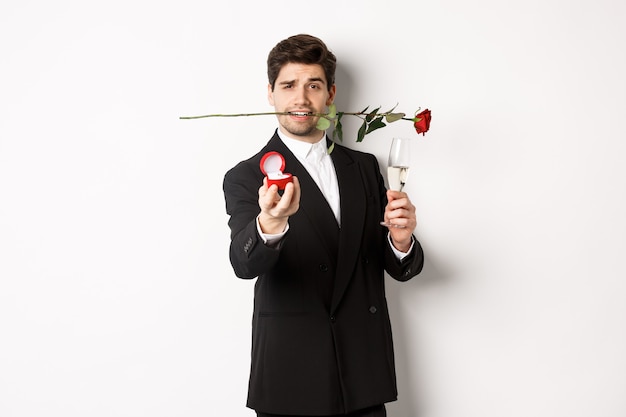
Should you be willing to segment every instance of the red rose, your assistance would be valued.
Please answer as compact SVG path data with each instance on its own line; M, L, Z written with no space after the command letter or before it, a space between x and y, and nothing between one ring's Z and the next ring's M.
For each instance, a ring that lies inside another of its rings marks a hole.
M431 114L430 110L426 109L425 110L416 115L414 119L413 118L415 128L417 133L421 133L424 135L429 129L431 118Z

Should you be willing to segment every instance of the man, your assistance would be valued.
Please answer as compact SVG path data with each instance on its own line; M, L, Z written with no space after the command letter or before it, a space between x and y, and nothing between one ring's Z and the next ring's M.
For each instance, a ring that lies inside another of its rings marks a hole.
M236 276L249 279L256 278L252 335L252 357L247 405L260 417L287 416L325 416L380 417L386 415L384 404L397 398L391 328L384 288L384 269L396 280L405 281L420 273L423 263L423 252L413 233L416 226L415 209L405 192L386 191L375 156L336 145L329 156L327 150L328 140L324 132L316 129L318 118L335 99L336 89L334 78L336 59L320 39L307 35L296 35L279 42L268 56L268 98L278 114L278 130L258 154L238 164L225 174L224 191L231 232L230 259ZM285 158L285 172L293 174L293 182L288 184L281 195L276 185L269 186L260 169L260 159L269 151L279 152ZM394 225L387 229L379 224L383 219Z

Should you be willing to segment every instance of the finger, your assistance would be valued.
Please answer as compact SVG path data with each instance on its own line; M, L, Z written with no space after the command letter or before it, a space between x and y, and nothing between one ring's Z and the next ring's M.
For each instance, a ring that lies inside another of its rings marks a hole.
M264 195L267 191L267 178L265 177L262 184L259 188L258 192L259 196L260 196Z
M415 222L416 220L415 208L412 206L408 207L392 208L390 204L386 208L384 215L385 215L385 218L392 219L405 219L410 222Z
M390 210L396 210L403 209L409 212L413 212L415 211L415 207L408 198L401 198L401 199L390 201L387 206Z
M280 199L277 186L274 184L268 188L262 187L259 191L259 203L261 207L270 208L274 206Z
M392 223L396 224L398 220L406 218L405 214L402 209L398 209L396 210L391 210L387 212L386 213L385 217Z
M292 183L297 190L299 191L300 188L299 179L297 176L293 176L292 179Z
M293 197L294 192L294 188L292 183L287 183L280 198L280 200L277 205L277 208L284 210L285 209L289 206Z
M400 191L393 190L389 189L386 193L388 201L391 201L400 199L404 198L408 198L408 194L404 192Z
M275 184L273 184L268 187L268 191L267 193L269 197L271 197L272 200L276 201L280 199L279 190L277 185Z

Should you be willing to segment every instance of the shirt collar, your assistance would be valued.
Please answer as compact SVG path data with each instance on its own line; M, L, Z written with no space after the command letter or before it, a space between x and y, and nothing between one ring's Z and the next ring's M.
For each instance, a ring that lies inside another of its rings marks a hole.
M313 144L299 140L293 138L286 135L279 129L277 129L277 133L279 137L282 141L293 154L300 160L304 160L314 147L321 146L326 150L326 134L323 135L319 142Z

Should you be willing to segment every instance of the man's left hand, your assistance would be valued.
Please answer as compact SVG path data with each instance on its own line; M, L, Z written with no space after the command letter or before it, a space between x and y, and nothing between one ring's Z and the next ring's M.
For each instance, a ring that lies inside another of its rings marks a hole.
M402 252L407 252L410 248L412 241L412 236L416 226L416 218L415 207L411 202L407 194L399 191L388 190L387 195L388 203L385 208L384 216L384 220L388 225L389 230L394 247Z

